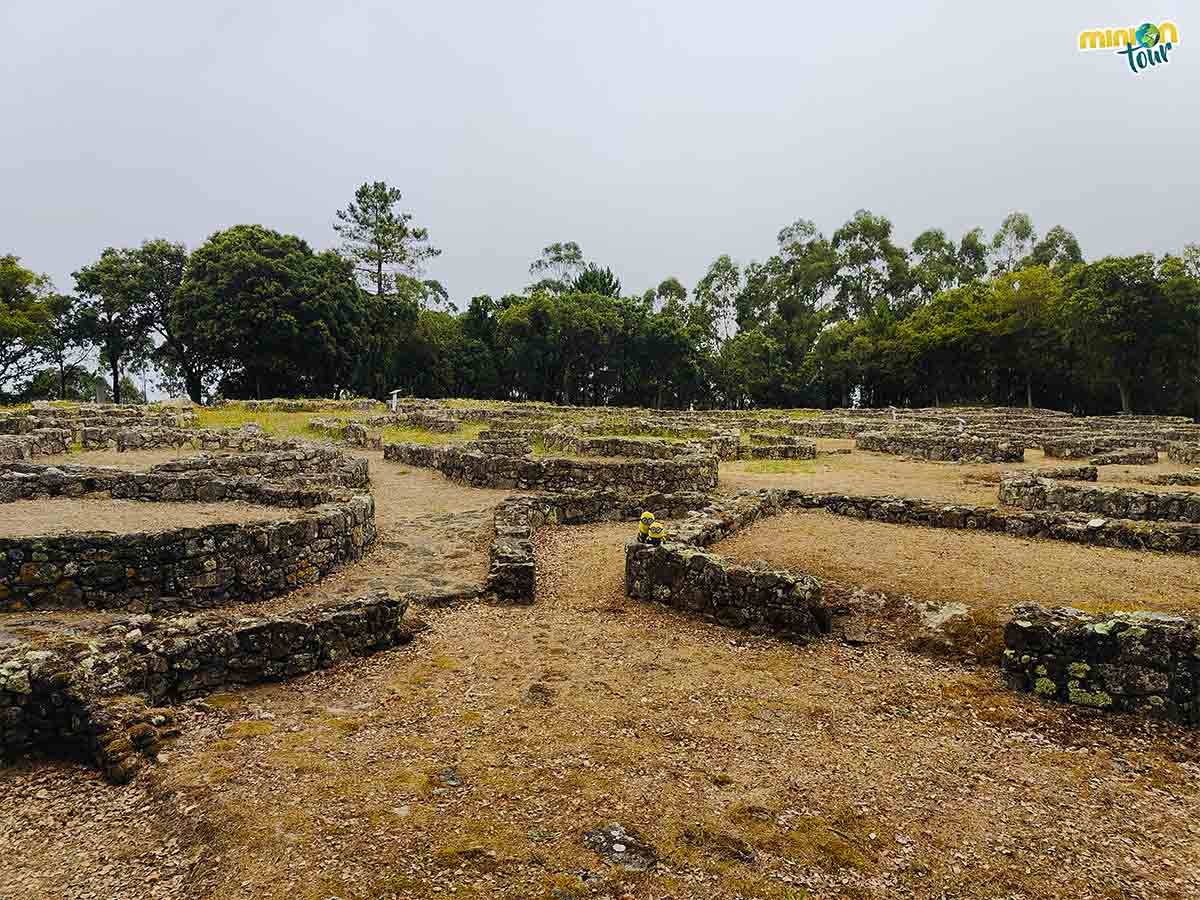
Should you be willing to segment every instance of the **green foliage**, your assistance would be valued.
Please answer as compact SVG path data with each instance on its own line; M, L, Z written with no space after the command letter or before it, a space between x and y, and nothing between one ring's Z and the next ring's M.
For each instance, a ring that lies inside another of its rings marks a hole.
M183 339L191 346L204 366L222 372L219 390L229 397L324 396L349 383L356 353L361 349L367 311L354 280L352 264L332 252L314 253L304 240L255 225L239 225L214 234L192 254L175 306L173 321Z
M1014 271L1020 267L1020 263L1032 249L1038 239L1030 216L1024 212L1014 211L1005 218L991 240L990 248L993 256L993 273L998 274Z
M543 248L541 256L530 264L529 271L531 275L540 276L540 280L530 290L542 289L565 290L573 280L583 272L587 265L579 244L573 241L553 243Z
M123 400L121 374L128 366L135 365L149 356L153 348L150 335L153 314L146 301L144 279L144 261L137 249L108 247L104 250L99 259L74 273L77 291L83 299L82 327L89 341L99 348L102 362L108 367L112 400L119 403Z
M816 408L834 405L1031 404L1088 412L1127 410L1200 413L1200 247L1189 245L1180 255L1111 257L1086 264L1074 234L1057 225L1040 238L1028 214L1010 213L989 240L978 227L954 239L938 228L925 229L906 247L897 244L889 219L862 209L828 237L806 218L780 229L772 255L743 263L721 254L691 292L672 277L634 296L624 296L612 270L588 261L575 241L551 243L529 269L539 282L516 295L476 297L458 314L440 283L416 277L422 263L437 253L409 213L398 212L399 192L378 181L362 185L335 225L344 255L314 252L304 240L251 224L220 231L189 256L183 246L156 239L133 249L108 249L76 274L79 299L61 295L11 256L0 258L0 386L11 392L26 381L24 396L72 396L90 391L80 370L84 354L97 347L117 393L133 393L125 372L146 360L197 400L213 385L229 396L330 395L341 389L379 398L394 390L419 396L660 407Z
M0 256L0 389L14 381L31 375L38 362L37 351L43 328L49 316L47 301L51 288L48 277L39 275L20 265L19 257L11 255Z
M52 373L57 375L57 390L46 394L41 393L44 389L41 384L32 389L38 392L37 399L77 399L84 396L78 384L81 364L88 353L88 333L82 305L78 298L70 295L55 294L48 297L45 304L46 316L37 342L42 360L54 366ZM38 376L44 376L46 372L40 372Z
M430 244L427 229L413 225L413 214L397 210L402 196L401 192L381 181L363 184L356 190L355 197L344 210L338 210L333 228L342 240L342 254L353 264L355 273L364 288L372 290L377 297L397 291L397 280L400 275L414 276L420 273L426 260L436 257L441 251Z
M594 264L589 264L574 280L571 285L572 290L579 293L603 295L609 297L619 297L621 289L621 282L608 267L602 268Z

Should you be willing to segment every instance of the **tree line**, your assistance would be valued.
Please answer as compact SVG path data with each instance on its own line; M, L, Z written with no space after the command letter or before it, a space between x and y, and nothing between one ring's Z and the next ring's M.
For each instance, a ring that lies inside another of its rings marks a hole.
M935 227L903 247L886 217L862 210L828 236L802 219L780 230L772 256L742 264L722 254L690 290L673 276L640 293L627 291L611 268L589 259L575 241L552 243L530 265L531 283L520 293L476 296L459 311L438 282L424 277L425 264L440 253L391 185L364 183L331 223L340 247L317 252L303 239L254 224L219 230L191 252L178 243L156 238L134 248L108 248L73 274L75 292L64 295L12 255L0 257L0 383L7 399L91 397L98 387L85 362L99 359L108 393L119 402L135 390L128 373L152 368L161 387L194 400L357 394L381 398L394 388L416 396L540 400L567 404L666 407L829 407L843 405L1027 404L1092 413L1122 410L1200 415L1200 246L1191 243L1180 254L1112 256L1088 262L1072 232L1058 225L1039 235L1028 215L1015 211L989 236L979 227L955 238Z

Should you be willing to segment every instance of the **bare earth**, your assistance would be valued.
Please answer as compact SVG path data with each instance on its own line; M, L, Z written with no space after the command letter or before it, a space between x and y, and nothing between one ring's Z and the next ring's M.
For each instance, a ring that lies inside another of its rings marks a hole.
M912 461L885 454L855 451L847 455L821 455L815 460L768 464L744 461L721 464L720 487L727 492L777 487L819 492L917 497L947 502L996 506L1000 474L1006 471L1035 471L1039 469L1085 464L1086 460L1064 460L1048 458L1039 450L1026 450L1024 463L982 464ZM1106 466L1100 468L1099 486L1121 486L1151 491L1197 490L1189 487L1158 487L1137 483L1136 478L1156 474L1191 471L1192 466L1168 462L1163 455L1158 464L1151 466ZM853 448L852 440L823 439L817 441L818 449Z
M371 898L466 897L809 898L1186 898L1200 892L1200 769L1194 737L1167 726L1047 704L1002 689L993 670L973 671L882 647L854 649L829 640L805 648L724 629L622 596L623 543L632 528L618 524L548 531L539 535L539 604L525 609L477 605L429 612L431 626L408 647L299 680L195 703L167 760L128 789L93 788L94 777L57 763L0 772L0 897ZM614 820L635 831L660 851L660 865L648 874L615 870L582 845L582 832Z
M812 575L846 585L937 602L962 602L970 606L1007 611L1016 603L1031 602L1049 606L1069 606L1100 611L1144 609L1196 613L1200 608L1200 565L1190 556L1085 546L1050 540L1033 540L1001 534L918 527L859 520L822 511L802 511L765 519L715 546L712 551L745 563L765 559L771 566Z
M623 548L633 524L551 529L538 534L538 603L530 608L474 604L409 612L430 625L406 647L289 682L212 696L181 707L183 732L150 771L125 788L108 787L89 768L61 762L26 762L0 770L0 898L353 900L415 898L768 898L902 898L1182 900L1200 895L1200 755L1194 734L1167 725L1042 702L1004 689L995 670L935 661L882 644L855 648L829 638L804 647L734 631L623 597ZM1193 559L872 523L808 512L765 520L719 549L746 559L766 558L852 585L1004 608L1017 600L1183 610L1200 595ZM466 589L483 579L493 508L508 492L464 488L429 472L388 463L369 452L381 540L368 558L313 587L238 611L280 611L370 590ZM808 462L809 473L753 474L749 463L721 466L725 489L779 485L995 504L997 472L1008 468L906 462L874 453ZM582 844L584 831L618 821L658 849L660 865L645 874L613 868ZM192 452L111 455L130 469ZM100 454L72 454L68 461L100 463Z
M119 452L115 450L91 450L36 458L34 462L54 465L63 464L92 465L109 467L135 471L168 461L200 455L201 451L188 449L156 449Z
M299 514L297 510L235 502L202 503L198 502L143 502L132 500L114 500L106 497L88 498L53 497L0 504L0 537L16 537L86 532L155 532L186 527L199 527L207 525L289 519Z

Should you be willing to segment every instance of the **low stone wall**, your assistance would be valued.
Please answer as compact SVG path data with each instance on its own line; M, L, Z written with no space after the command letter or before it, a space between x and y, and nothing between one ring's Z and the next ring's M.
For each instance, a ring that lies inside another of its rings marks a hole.
M671 494L652 494L636 497L604 491L592 491L507 498L497 508L495 514L495 536L490 549L489 568L484 591L502 601L513 603L532 603L535 596L535 564L532 539L537 530L548 525L573 525L606 521L636 520L643 511L650 511L660 518L678 518L709 503L707 495L695 492Z
M752 444L739 447L739 457L745 459L815 459L817 455L817 446L815 441L799 437L760 433L751 435Z
M378 652L408 641L412 632L402 622L409 602L380 592L354 601L312 607L281 617L229 619L215 616L192 617L185 620L155 620L148 616L134 617L127 629L111 628L97 641L55 649L9 651L0 656L0 755L10 757L40 749L90 758L112 782L125 783L151 758L174 720L170 710L147 706L193 698L227 686L288 679L329 666L346 659Z
M1192 465L1200 465L1200 443L1190 443L1172 442L1166 447L1167 457L1169 461Z
M758 570L736 565L696 547L670 541L659 546L629 542L626 546L625 590L629 597L661 603L724 625L801 639L830 631L830 613L822 602L821 583L813 577L773 571Z
M82 497L104 494L114 499L150 502L210 502L235 501L286 508L309 508L333 501L336 495L330 488L301 479L276 482L253 476L230 476L205 470L132 473L122 469L64 464L59 466L31 463L0 464L0 503L54 496Z
M437 470L452 479L476 486L559 492L567 490L606 490L630 494L673 493L684 491L711 491L717 487L718 463L715 455L701 454L669 460L643 460L619 461L548 458L517 458L491 455L455 447L434 447L412 444L384 444L384 459Z
M1024 446L1001 441L982 439L959 434L951 435L887 432L866 432L857 435L854 446L858 449L935 461L955 461L979 463L1008 462L1022 462L1024 458Z
M1077 466L1064 466L1037 470L1038 477L1054 480L1066 480L1094 482L1098 480L1098 471L1095 464Z
M265 599L314 582L346 562L360 558L375 540L374 503L369 495L357 495L346 502L319 506L291 520L183 528L154 533L111 534L103 532L32 538L0 538L0 609L72 609L182 610Z
M533 451L532 439L524 435L506 435L493 433L485 437L481 436L475 441L464 445L469 449L476 450L488 455L522 457L530 455Z
M64 454L71 448L72 434L70 430L55 428L40 428L18 434L0 436L0 460L27 460L37 456Z
M1140 520L1156 520L1195 523L1200 522L1200 492L1176 492L1164 493L1115 488L1095 487L1057 483L1031 475L1006 474L1002 477L999 495L1001 503L1028 510L1053 510L1086 513L1121 519Z
M609 435L586 436L574 429L550 428L540 434L543 447L550 452L564 452L582 456L642 458L647 459L672 459L682 456L695 455L698 451L695 445L652 438L639 438Z
M838 418L820 417L818 418L802 419L790 424L789 428L793 433L814 438L855 439L861 434L878 431L880 423L875 421L865 422Z
M147 471L152 474L173 473L205 473L224 476L255 476L277 481L285 481L295 478L302 478L310 484L325 484L357 489L366 489L369 485L369 460L349 456L332 447L301 443L293 447L279 450L235 454L201 455L154 465Z
M205 429L152 427L134 428L104 426L83 428L80 433L80 442L83 450L110 449L120 451L159 449L191 449L211 451L224 450L244 452L261 452L296 446L300 442L280 439L269 435L256 425L247 425L237 429Z
M1130 442L1126 437L1083 436L1043 439L1042 446L1045 456L1053 458L1070 459L1089 458L1099 454L1128 448Z
M261 400L219 400L211 405L216 408L233 407L253 411L308 412L360 411L381 410L387 408L387 404L381 401L365 398L355 398L344 400L313 398L277 398Z
M1098 546L1177 553L1200 553L1200 525L1178 522L1143 522L1121 519L1097 519L1086 514L1053 512L1016 512L995 507L949 504L917 498L803 492L791 489L769 489L744 493L716 502L679 524L670 534L671 539L706 547L759 520L787 509L822 509L834 514L882 522L928 527L997 532L1028 538L1050 539Z
M1110 711L1129 712L1166 719L1191 727L1200 727L1200 626L1193 620L1144 612L1099 616L1068 608L1046 609L1028 604L1016 607L1004 633L1006 646L1002 666L1011 688L1055 700Z
M1131 448L1111 452L1099 455L1090 459L1089 463L1094 466L1115 465L1152 465L1157 464L1159 460L1157 450L1150 448Z
M408 414L409 423L413 426L425 430L440 433L452 433L458 431L461 424L459 420L440 413L415 411Z
M1162 485L1200 486L1200 469L1189 472L1177 473L1166 473L1144 477L1138 480L1144 483Z

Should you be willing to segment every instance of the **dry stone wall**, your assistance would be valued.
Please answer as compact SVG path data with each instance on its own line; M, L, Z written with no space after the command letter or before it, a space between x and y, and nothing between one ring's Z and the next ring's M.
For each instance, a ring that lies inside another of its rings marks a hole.
M301 510L300 515L275 521L225 524L122 534L102 532L0 539L0 608L11 610L57 608L177 610L264 599L315 581L346 562L360 558L375 541L374 501L368 493L351 494L368 486L367 461L348 458L331 448L301 446L281 451L171 461L141 473L106 467L20 463L0 464L0 503L54 496L83 497L105 494L112 498L146 502L237 501Z
M486 454L480 451L453 447L434 447L412 444L384 444L384 459L416 466L435 469L450 478L475 486L558 492L569 490L605 490L630 494L643 494L655 492L710 491L716 489L719 463L714 455L700 454L668 460L590 460L555 458L518 458Z
M657 602L724 625L801 639L827 632L830 628L830 614L821 601L821 583L813 577L751 568L734 564L694 546L669 542L657 547L630 541L626 546L625 586L627 595L638 599Z
M1155 492L1057 483L1031 475L1006 473L1001 479L1000 503L1028 510L1054 510L1086 513L1115 518L1135 520L1156 520L1195 523L1200 522L1200 492Z
M1200 486L1200 469L1189 472L1164 473L1157 475L1144 477L1139 480L1143 483L1162 485Z
M1046 609L1036 605L1017 606L1004 632L1006 648L1002 664L1010 687L1046 698L1107 711L1129 712L1170 720L1191 727L1200 727L1200 627L1194 620L1144 612L1099 616L1068 608Z
M348 561L359 559L375 540L374 503L370 495L357 495L346 502L318 506L291 520L183 528L151 533L114 534L102 532L31 538L0 538L0 609L67 609L184 610L265 599L314 582Z
M1159 461L1157 449L1149 448L1130 448L1111 452L1092 457L1088 462L1094 466L1119 465L1154 465Z
M36 456L55 455L65 453L71 448L72 434L70 430L58 428L39 428L32 431L13 435L0 435L0 460L29 460Z
M949 434L882 432L865 432L857 435L854 446L858 449L936 461L955 461L979 463L1008 462L1022 462L1024 458L1024 446L1020 443L971 437L963 434Z
M312 607L281 617L231 619L209 615L176 620L137 616L84 643L57 648L0 652L0 755L12 757L38 748L88 757L115 783L127 782L146 761L154 758L160 739L170 732L173 716L170 710L150 705L189 699L228 686L287 679L336 664L342 660L386 650L410 639L412 631L403 621L409 601L379 592L350 602Z
M1054 480L1062 480L1095 482L1098 478L1098 468L1093 464L1075 466L1064 466L1041 469L1036 473L1041 477Z
M382 449L382 439L380 435L372 433L363 423L356 421L349 421L324 417L315 417L309 420L308 428L313 431L345 442L353 446L368 449Z
M778 512L792 493L784 491L762 491L719 500L692 514L669 530L667 541L657 546L630 541L626 546L625 589L629 597L656 602L723 624L800 639L830 631L831 615L822 600L821 583L813 577L736 565L714 554L705 552L703 548L764 516Z
M495 515L495 537L490 549L489 568L485 588L487 593L507 603L533 603L535 595L535 565L532 538L537 530L548 525L573 525L605 521L635 520L647 509L662 518L678 518L709 503L707 495L695 492L668 494L655 493L637 497L605 491L591 491L507 498L497 507Z
M1200 465L1200 443L1171 443L1166 447L1168 460L1175 462L1192 465Z

